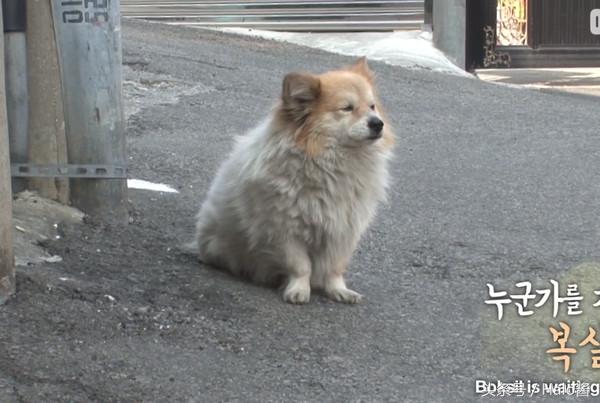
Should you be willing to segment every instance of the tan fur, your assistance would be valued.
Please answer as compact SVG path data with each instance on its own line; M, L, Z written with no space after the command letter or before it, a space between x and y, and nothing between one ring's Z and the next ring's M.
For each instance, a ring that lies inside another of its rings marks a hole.
M375 76L369 68L366 60L363 56L354 64L342 70L328 72L320 75L313 75L306 73L290 73L285 77L283 85L283 101L278 108L278 116L284 124L298 124L299 128L295 133L295 141L298 147L306 151L308 156L315 157L321 154L326 145L323 137L319 131L314 130L315 125L319 122L322 115L327 112L334 112L347 102L349 95L360 101L353 113L357 121L370 111L368 103L370 93L378 111L385 124L383 140L381 146L388 149L392 148L394 144L394 136L386 119L380 103L377 98L374 87ZM290 97L289 93L295 91L308 101L304 106Z

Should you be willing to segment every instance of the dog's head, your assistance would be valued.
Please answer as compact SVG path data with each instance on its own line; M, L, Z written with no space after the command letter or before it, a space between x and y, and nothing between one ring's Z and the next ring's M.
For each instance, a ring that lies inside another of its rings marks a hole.
M385 119L376 95L374 85L374 75L370 69L365 58L361 58L353 65L345 69L332 71L319 75L304 73L290 73L284 78L280 110L282 118L287 125L293 125L296 143L311 155L318 155L326 148L334 146L351 147L378 147L389 148L393 143L393 135Z

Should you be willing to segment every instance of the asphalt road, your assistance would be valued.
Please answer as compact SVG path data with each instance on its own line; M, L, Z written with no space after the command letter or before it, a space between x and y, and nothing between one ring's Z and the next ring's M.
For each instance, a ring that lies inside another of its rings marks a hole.
M362 241L350 268L349 285L367 298L360 306L339 305L317 296L306 307L283 304L277 291L250 285L199 264L176 248L193 234L193 217L220 162L231 147L232 139L260 120L278 95L283 74L292 70L324 71L351 62L349 58L287 44L143 22L125 22L123 29L126 98L130 115L128 135L131 177L175 185L180 195L131 190L132 223L124 229L91 222L81 228L65 227L63 239L48 246L64 262L19 270L18 296L0 310L0 402L221 402L309 401L314 402L476 402L475 380L562 380L562 367L544 352L553 345L547 327L557 322L542 312L518 322L497 322L495 308L486 305L488 282L501 289L522 280L541 281L569 278L574 271L583 284L598 284L600 195L599 99L508 88L481 81L373 63L383 102L400 138L391 170L393 179L389 200ZM541 336L523 337L537 328ZM548 401L539 395L527 401Z

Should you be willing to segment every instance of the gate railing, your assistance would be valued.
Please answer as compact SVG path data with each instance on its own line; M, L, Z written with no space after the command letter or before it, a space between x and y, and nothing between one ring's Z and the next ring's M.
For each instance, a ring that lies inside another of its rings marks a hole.
M279 0L275 1L263 0L250 1L232 0L213 1L193 0L122 0L122 15L134 18L155 19L180 24L210 27L243 27L259 29L294 31L360 31L410 29L420 29L424 18L424 1L394 0L371 1L359 0L352 1L332 0Z

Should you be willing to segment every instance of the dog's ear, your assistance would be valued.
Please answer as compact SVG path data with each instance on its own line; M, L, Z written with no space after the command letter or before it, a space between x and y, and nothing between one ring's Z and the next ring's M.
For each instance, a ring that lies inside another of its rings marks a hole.
M365 78L372 84L375 80L375 75L370 69L368 65L366 57L360 57L356 63L349 67L349 70L356 73L361 75Z
M285 109L298 117L304 116L310 112L311 105L319 97L321 89L320 79L314 75L303 73L288 73L283 80L282 95L282 99Z

